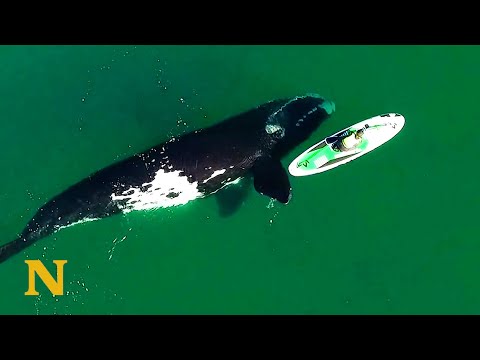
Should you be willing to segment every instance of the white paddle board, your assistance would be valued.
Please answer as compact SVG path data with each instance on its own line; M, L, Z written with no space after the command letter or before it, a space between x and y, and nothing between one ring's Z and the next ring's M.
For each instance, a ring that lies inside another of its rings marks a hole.
M360 157L377 148L393 138L399 133L404 126L405 120L403 116L397 113L388 113L373 117L339 131L326 138L307 149L291 162L288 168L289 172L292 176L307 176L324 172L330 170ZM347 131L355 131L365 127L366 124L368 126L365 131L360 143L355 149L347 151L337 151L333 149L330 142L334 140L341 134Z

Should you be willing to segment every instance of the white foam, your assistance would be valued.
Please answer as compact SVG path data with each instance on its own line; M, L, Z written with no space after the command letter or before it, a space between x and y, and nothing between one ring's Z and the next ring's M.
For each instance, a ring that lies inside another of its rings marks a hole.
M232 185L237 184L241 181L242 177L240 177L238 178L233 181L226 184L227 185Z
M62 226L56 225L54 226L55 232L59 230L64 229L69 227L87 222L96 221L94 220L98 220L101 218L85 218L76 222L71 223L67 225Z
M205 196L197 189L198 182L190 183L186 176L180 176L180 171L166 172L159 170L156 174L152 182L142 184L142 186L152 185L146 190L141 192L140 187L132 187L126 190L120 195L111 194L112 201L128 200L122 210L124 213L136 210L150 210L175 206L183 205L193 200ZM173 193L179 196L169 198L167 195Z
M203 183L205 183L210 180L217 176L222 174L226 172L226 169L221 169L223 170L218 170L214 171L212 175L208 178L203 181Z
M210 195L212 195L221 190L232 185L238 184L242 179L242 177L239 177L232 181L228 180L228 179L223 183L221 187L220 187L216 190L211 193Z

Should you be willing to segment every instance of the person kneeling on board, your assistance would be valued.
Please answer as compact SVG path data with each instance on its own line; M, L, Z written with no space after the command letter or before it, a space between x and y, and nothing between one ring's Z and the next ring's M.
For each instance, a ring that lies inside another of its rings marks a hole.
M369 127L367 123L365 126L360 129L356 131L348 130L341 134L337 136L328 139L327 142L330 143L333 150L339 152L351 151L358 147L362 141L363 136L366 130Z

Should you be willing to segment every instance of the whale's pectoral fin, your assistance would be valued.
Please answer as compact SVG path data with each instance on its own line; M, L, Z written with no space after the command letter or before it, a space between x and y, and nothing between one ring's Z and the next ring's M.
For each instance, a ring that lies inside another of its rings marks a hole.
M261 194L277 200L282 203L287 204L291 197L291 188L287 172L280 162L280 159L274 159L270 157L265 157L258 160L253 167L254 185L257 192Z
M250 187L250 178L248 177L243 179L237 184L228 186L224 189L220 191L215 194L219 210L220 216L223 217L227 217L233 215L241 206L247 197Z

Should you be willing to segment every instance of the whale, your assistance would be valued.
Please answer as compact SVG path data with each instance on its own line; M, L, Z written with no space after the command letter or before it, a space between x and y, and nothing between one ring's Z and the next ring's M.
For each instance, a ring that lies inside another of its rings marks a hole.
M209 127L201 128L182 135L118 161L91 174L54 196L39 209L14 240L0 246L0 263L19 253L40 239L45 238L64 228L85 222L98 220L118 214L127 214L132 211L143 211L182 206L194 200L207 197L235 184L247 177L251 178L256 192L282 204L288 204L292 196L292 190L287 172L280 160L309 137L322 122L329 118L335 110L335 103L313 92L303 95L272 100L230 117Z

